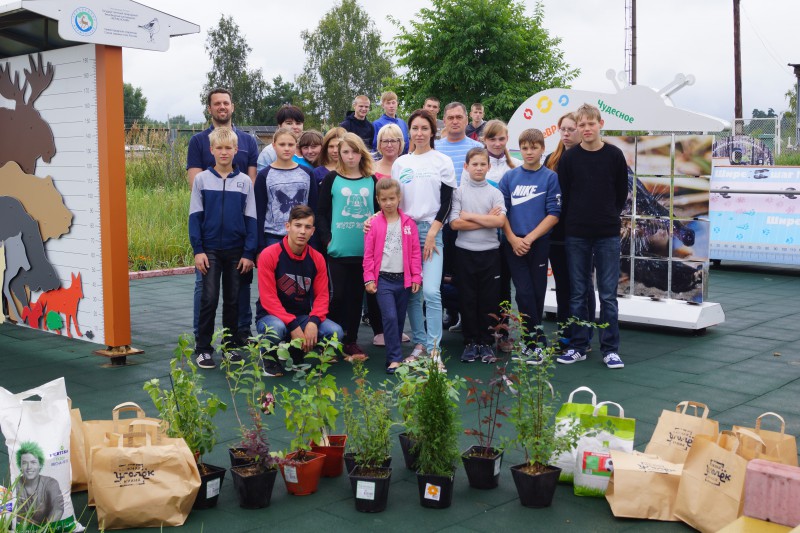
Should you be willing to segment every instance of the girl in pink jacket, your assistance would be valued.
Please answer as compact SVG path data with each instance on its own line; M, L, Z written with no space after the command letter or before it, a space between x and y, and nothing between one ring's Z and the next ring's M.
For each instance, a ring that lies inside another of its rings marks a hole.
M381 212L372 219L370 228L365 237L363 265L365 288L368 293L375 294L382 317L386 351L386 374L393 374L402 362L401 340L410 293L418 293L421 283L421 248L416 224L411 218L400 211L399 207L401 194L400 183L394 179L384 179L378 181L375 186L377 197Z

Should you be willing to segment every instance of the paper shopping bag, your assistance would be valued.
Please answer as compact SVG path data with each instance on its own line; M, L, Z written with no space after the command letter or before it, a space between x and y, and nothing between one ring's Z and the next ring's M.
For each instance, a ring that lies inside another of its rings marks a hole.
M577 388L569 394L568 401L562 404L555 418L557 436L563 435L576 426L580 425L580 415L585 414L589 415L592 414L597 403L596 394L588 387L583 386ZM559 477L559 481L572 483L573 481L576 458L576 447L570 450L554 456L550 463L551 465L561 468L561 473ZM588 392L591 396L591 403L582 403L574 401L575 394L581 392ZM606 414L606 409L605 405L600 412L600 414Z
M129 426L135 420L146 420L161 423L158 419L146 417L144 411L138 404L131 402L126 402L113 407L110 420L92 420L83 422L84 446L88 476L88 505L94 505L94 493L91 483L91 451L94 446L103 445L106 433L116 433L125 435L126 440L145 436L140 432L131 432ZM122 413L133 413L135 418L121 418ZM166 428L162 428L162 434L165 434Z
M713 533L735 520L742 513L745 476L748 461L736 453L740 441L732 432L724 431L714 438L703 435L696 436L686 458L675 504L675 516L704 533Z
M708 408L705 404L689 401L683 401L677 405L675 411L664 410L660 416L652 436L646 448L645 453L658 456L670 462L677 463L683 463L697 435L708 435L715 439L718 433L718 422L708 418ZM694 416L686 412L689 406L694 408ZM698 415L698 408L702 408L702 414Z
M623 409L619 404L612 402L602 402L597 404L592 414L580 414L580 426L586 428L590 431L580 438L577 445L576 461L574 481L574 495L603 497L613 470L613 464L610 453L613 450L628 452L633 451L636 419L625 418ZM615 405L619 411L619 416L603 415L600 411L607 405Z
M193 455L184 441L180 439L161 437L158 433L158 424L152 421L136 420L130 426L138 436L134 438L120 434L109 433L103 445L94 446L91 453L92 465L90 476L94 494L99 527L104 530L147 527L179 526L184 523L191 510L201 484L199 473Z
M750 438L742 438L738 453L747 459L760 458L792 466L798 466L797 447L795 436L785 434L785 420L775 412L767 412L756 418L755 428L746 428L758 435L762 440L766 448L763 454L760 454L760 443ZM766 417L776 418L780 423L780 431L769 431L761 428L762 420ZM742 429L742 426L733 426L733 430Z
M88 475L85 451L85 442L83 430L83 423L80 409L74 408L70 410L71 419L70 448L74 452L70 454L70 459L72 474L71 492L79 492L88 490Z
M678 521L673 512L683 465L669 462L653 455L648 455L635 451L631 453L611 451L613 470L605 495L615 517L620 517L670 521Z

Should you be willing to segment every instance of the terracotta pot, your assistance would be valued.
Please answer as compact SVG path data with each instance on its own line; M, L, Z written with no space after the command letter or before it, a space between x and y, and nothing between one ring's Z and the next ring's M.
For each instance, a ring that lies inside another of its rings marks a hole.
M547 471L537 474L529 474L525 470L529 463L523 463L523 464L512 466L511 471L517 489L521 504L526 507L539 508L548 507L551 505L561 471L561 468L547 465Z
M303 461L295 461L294 464L281 465L281 472L287 487L287 491L291 494L300 496L312 494L316 492L324 463L324 455L312 452L304 452L304 457ZM292 460L297 456L299 452L295 452L287 455L287 459Z
M201 485L192 509L205 509L212 508L216 506L221 487L226 471L226 469L208 464L208 462L198 466L201 479Z
M495 449L478 446L472 446L462 454L462 461L471 487L479 489L492 489L498 487L503 456L503 452L499 452Z
M361 467L355 467L349 476L355 502L356 511L372 513L385 511L387 505L389 489L391 482L391 475L392 469L381 467L370 469L364 469Z
M246 465L232 468L231 469L233 483L239 499L240 507L250 509L264 508L270 506L272 493L278 470L276 469L265 469L252 465ZM252 474L249 470L255 470Z
M313 452L325 455L324 465L322 472L322 477L337 477L341 475L343 471L343 455L347 439L347 435L328 435L330 445L326 446L322 446L311 443L311 448Z

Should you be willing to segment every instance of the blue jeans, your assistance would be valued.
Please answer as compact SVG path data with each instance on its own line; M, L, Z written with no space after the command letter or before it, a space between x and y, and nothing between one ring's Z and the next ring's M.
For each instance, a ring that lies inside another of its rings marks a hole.
M602 238L586 238L566 236L566 249L570 280L570 315L585 321L590 321L587 303L591 284L593 257L600 305L599 324L608 324L605 328L599 329L599 336L602 354L619 351L619 335L617 290L620 273L620 240L618 236ZM589 327L574 327L569 348L579 350L584 353L589 343Z
M442 231L437 234L435 241L437 250L427 262L423 258L422 269L423 286L421 290L411 295L408 306L408 315L414 343L425 346L428 353L435 349L439 350L442 336L442 310L441 287L443 263L443 250ZM417 222L421 248L424 249L425 240L429 231L431 224L426 222ZM423 316L423 297L426 306L426 310Z
M291 333L281 319L273 315L268 314L258 319L256 326L258 334L267 334L267 329L271 329L271 334L266 335L267 340L274 344L291 339ZM343 337L343 330L337 323L327 318L318 325L318 339L331 338L335 333L340 341ZM300 328L304 330L309 320L309 315L298 315L297 318Z
M405 317L411 292L411 288L405 288L403 279L393 280L382 276L378 278L376 298L381 314L385 343L387 368L392 362L402 362L402 335L404 327Z
M243 336L249 337L251 333L250 326L252 322L252 312L250 304L251 292L251 286L253 278L253 269L248 274L240 274L239 286L237 299L238 313L238 318L237 331L232 331L231 334L239 334ZM203 281L203 275L196 269L196 278L194 294L193 323L194 335L198 336L200 311Z

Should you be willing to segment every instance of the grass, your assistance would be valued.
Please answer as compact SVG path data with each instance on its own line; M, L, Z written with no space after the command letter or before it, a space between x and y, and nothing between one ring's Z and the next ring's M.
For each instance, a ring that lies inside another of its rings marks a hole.
M776 158L776 165L793 166L800 166L800 150L789 150L787 149L781 153L781 155Z
M188 237L188 213L190 192L186 179L185 164L189 137L180 137L170 144L166 130L155 130L134 125L126 136L126 144L140 149L129 152L126 162L129 270L150 270L194 265L194 259Z

